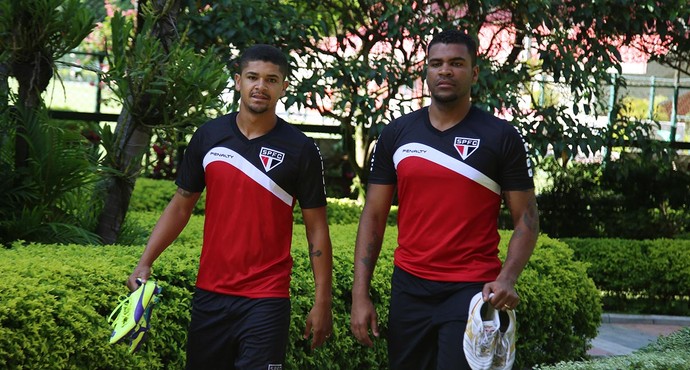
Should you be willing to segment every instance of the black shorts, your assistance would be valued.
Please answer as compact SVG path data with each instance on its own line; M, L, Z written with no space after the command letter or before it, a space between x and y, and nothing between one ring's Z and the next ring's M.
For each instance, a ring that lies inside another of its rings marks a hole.
M470 301L474 295L482 290L484 283L460 283L431 281L414 276L395 266L393 274L389 318L388 353L390 369L395 370L409 369L414 370L448 369L459 370L470 370L463 349L463 339L468 317Z
M188 333L186 370L197 370L233 369L244 370L253 369L262 370L280 370L284 368L289 329L290 313L290 300L286 298L269 298L255 299L219 294L196 288L194 295L190 327Z

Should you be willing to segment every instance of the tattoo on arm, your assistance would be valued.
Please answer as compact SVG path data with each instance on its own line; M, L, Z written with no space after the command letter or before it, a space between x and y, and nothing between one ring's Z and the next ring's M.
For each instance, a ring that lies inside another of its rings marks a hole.
M366 250L366 254L361 260L362 264L368 268L369 270L373 269L374 265L373 264L373 256L372 258L373 250L373 246L372 244L368 244Z
M320 257L322 254L321 250L314 250L314 244L310 242L308 243L309 255L310 263L312 271L312 274L315 281L315 288L319 286L316 282L316 272L314 268L314 262L313 258L316 257Z
M528 227L530 231L534 232L538 232L539 226L539 220L537 207L536 202L531 202L528 206L528 210L523 215L523 220L524 224Z
M528 203L526 211L522 214L520 219L521 223L525 225L527 229L525 230L521 228L515 228L514 233L515 237L519 237L528 230L532 232L538 232L539 226L539 222L537 206L536 201L533 199ZM504 193L504 199L508 208L511 209L512 205L511 201L511 197L509 193Z
M308 246L309 250L309 254L310 258L313 257L319 257L322 255L322 251L320 250L314 250L314 245L313 243L309 243Z
M366 247L366 254L360 259L360 263L365 267L366 274L369 279L372 278L375 267L377 257L376 246L380 246L382 242L380 235L374 235L373 239Z

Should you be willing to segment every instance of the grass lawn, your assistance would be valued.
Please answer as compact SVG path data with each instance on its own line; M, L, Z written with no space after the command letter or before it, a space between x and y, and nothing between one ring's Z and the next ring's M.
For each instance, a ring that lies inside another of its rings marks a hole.
M56 110L63 110L83 112L96 112L97 89L95 83L84 81L60 81L53 78L50 83L43 96L44 102L49 109ZM121 105L116 101L114 93L107 87L102 90L102 100L100 108L102 113L112 113L116 114L120 113ZM9 81L10 88L16 93L18 86L17 81L12 78Z

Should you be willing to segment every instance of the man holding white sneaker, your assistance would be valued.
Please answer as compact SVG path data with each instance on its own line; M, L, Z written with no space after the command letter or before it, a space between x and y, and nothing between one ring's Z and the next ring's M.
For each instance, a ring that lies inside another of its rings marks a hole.
M395 251L388 331L389 364L391 369L510 369L515 347L498 348L513 351L503 355L504 361L495 361L497 349L510 330L514 331L514 309L520 302L514 285L532 254L540 229L531 167L526 152L527 144L514 126L473 105L470 97L472 86L478 79L477 45L473 38L458 30L448 30L435 35L428 47L426 81L431 97L430 105L394 120L384 128L374 150L366 200L356 238L352 299L351 329L358 341L367 346L374 345L369 333L379 337L377 315L369 295L370 284L381 247L393 195L397 189L399 203L398 224L398 246ZM504 264L498 258L499 237L497 219L503 200L510 211L515 226ZM476 351L483 344L489 346L488 351ZM471 337L467 348L466 329ZM480 319L475 323L472 314Z

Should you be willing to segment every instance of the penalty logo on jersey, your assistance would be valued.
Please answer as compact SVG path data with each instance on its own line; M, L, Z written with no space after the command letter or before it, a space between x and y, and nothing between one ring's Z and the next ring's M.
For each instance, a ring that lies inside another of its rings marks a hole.
M267 172L274 168L283 162L285 154L281 152L268 148L262 147L259 154L259 157L264 168L266 172Z
M463 160L467 159L480 145L480 139L469 138L459 137L455 137L454 145Z

